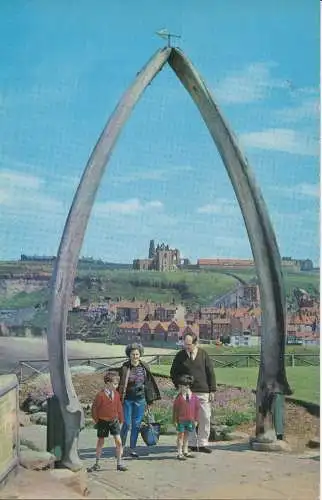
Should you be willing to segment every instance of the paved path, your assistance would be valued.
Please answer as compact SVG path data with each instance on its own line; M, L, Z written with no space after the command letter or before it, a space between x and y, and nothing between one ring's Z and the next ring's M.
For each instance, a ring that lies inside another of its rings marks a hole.
M115 473L115 461L112 448L107 449L102 464L102 471L89 474L90 480L91 498L186 499L190 498L201 499L270 499L317 500L319 491L319 463L316 454L308 453L301 456L254 452L250 450L247 443L216 443L213 447L213 453L209 455L199 454L188 462L178 462L175 457L174 436L161 437L160 445L149 450L143 445L141 449L142 455L139 460L125 459L129 469L126 473ZM87 436L83 435L81 442L81 456L88 465L92 464L95 456L94 446L87 443L91 430ZM104 489L106 496L102 496Z
M175 457L175 436L161 436L159 446L148 449L142 442L139 450L142 455L138 460L125 458L129 471L122 473L115 470L114 450L111 446L112 442L108 442L101 464L103 468L98 472L89 474L90 499L137 499L213 499L252 500L284 499L293 500L317 500L319 493L319 454L310 450L303 455L268 453L251 451L247 443L225 442L214 443L212 455L197 454L196 458L185 462L178 462ZM80 455L87 467L93 464L95 457L96 434L94 429L85 429L80 436ZM21 429L24 437L36 443L38 447L45 447L45 427L31 426Z

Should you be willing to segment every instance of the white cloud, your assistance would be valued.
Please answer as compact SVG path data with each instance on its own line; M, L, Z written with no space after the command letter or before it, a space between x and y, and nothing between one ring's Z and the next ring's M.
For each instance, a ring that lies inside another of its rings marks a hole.
M11 184L22 185L26 188L40 188L41 184L43 186L47 185L49 189L53 184L58 186L59 190L67 188L68 189L76 189L81 179L81 175L77 176L63 175L58 174L46 165L39 165L18 160L9 156L1 155L0 160L0 164L6 167L2 170L0 170L0 186L2 187ZM40 172L46 172L46 178L41 177L26 172ZM73 170L72 165L65 165L65 171Z
M16 172L8 170L2 170L0 173L0 185L2 189L7 189L11 190L18 189L39 189L44 181L40 178L35 176L20 172Z
M157 200L156 201L152 201L146 204L151 208L163 208L163 203Z
M296 102L294 106L286 107L275 112L275 117L280 120L286 123L297 123L304 120L319 120L320 114L320 105L318 97L308 97L299 102Z
M170 180L173 176L181 173L193 171L192 167L188 165L184 166L172 166L167 169L158 169L138 170L132 173L124 173L124 175L114 176L110 179L114 184L121 183L127 183L139 181L159 181L164 182Z
M304 196L313 197L319 198L320 194L319 184L314 185L314 184L303 183L295 186L293 192Z
M277 88L287 88L287 82L282 80L274 79L271 74L271 68L276 65L273 63L253 63L238 71L226 77L218 83L214 85L214 94L220 103L246 103L263 100L268 96L272 89Z
M125 215L136 215L137 213L151 211L149 210L162 209L164 205L159 200L155 200L145 203L136 198L134 198L121 202L100 202L94 205L93 211L95 216L104 217L112 214Z
M231 215L235 215L238 211L238 206L231 201L231 200L223 198L219 198L216 202L217 203L212 203L201 206L197 208L197 213L204 214L210 214Z
M297 197L308 197L319 198L320 194L320 186L317 184L302 183L292 186L272 186L271 189L280 193L286 196ZM303 213L300 214L303 215ZM298 218L298 213L297 216Z
M265 150L273 150L306 156L319 156L319 145L318 140L313 137L306 135L291 129L277 128L272 129L267 129L262 131L246 133L240 135L239 140L245 147L262 149Z
M50 214L52 216L64 213L63 208L63 203L59 200L48 195L43 189L45 182L43 178L16 171L7 171L0 171L0 203L2 211L7 210L7 215L22 216L26 216Z

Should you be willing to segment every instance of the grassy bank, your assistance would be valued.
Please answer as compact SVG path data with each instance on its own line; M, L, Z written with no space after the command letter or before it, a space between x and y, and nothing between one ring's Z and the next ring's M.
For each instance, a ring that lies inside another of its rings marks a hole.
M287 376L291 387L294 392L292 397L302 400L320 404L320 372L319 367L312 367L310 366L302 367L287 368ZM258 373L258 368L216 368L215 372L218 383L233 386L248 388L252 389L256 388L257 377ZM170 375L170 365L163 365L157 366L155 364L152 368L153 372L163 375Z
M225 346L207 345L205 344L201 346L211 355L222 354L228 355L229 354L246 354L255 355L260 353L260 347L258 346L251 347L245 346L235 347ZM304 354L308 355L311 354L319 354L320 350L319 346L310 345L306 346L302 345L290 345L286 347L285 353Z

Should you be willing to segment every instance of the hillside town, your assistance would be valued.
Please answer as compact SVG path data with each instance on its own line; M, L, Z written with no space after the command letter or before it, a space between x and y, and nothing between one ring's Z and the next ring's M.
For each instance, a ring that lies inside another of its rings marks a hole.
M179 344L186 332L193 332L201 341L228 344L234 346L256 346L260 344L261 330L261 315L259 286L255 284L245 284L239 283L236 288L216 300L214 305L201 307L197 311L193 311L181 304L156 303L151 301L124 300L111 301L82 305L78 296L73 297L69 309L82 315L98 327L94 331L98 333L104 321L116 322L117 326L113 339L116 343L124 343L136 340L148 345L158 342ZM318 301L310 296L305 290L297 290L297 307L287 312L287 343L292 344L319 344L320 330L320 314ZM83 335L90 334L88 329Z
M208 304L191 307L189 300L173 299L171 303L155 301L147 293L143 300L121 296L116 298L115 294L109 297L108 289L104 287L95 273L95 266L103 266L107 263L84 257L80 259L80 264L89 266L86 272L85 289L93 290L90 300L78 290L76 277L76 287L69 306L71 320L76 320L67 329L67 338L96 339L101 342L104 338L114 343L125 343L131 340L140 340L144 345L179 344L185 332L194 332L201 341L239 346L256 346L260 345L262 316L260 304L260 292L256 278L247 278L247 271L256 268L253 259L211 258L198 258L196 265L184 258L178 248L172 248L164 242L155 244L155 240L149 240L148 259L134 259L132 270L134 276L137 272L144 276L146 271L167 272L191 272L205 273L213 271L233 277L237 284L227 292L214 296ZM313 294L297 286L292 291L292 296L287 305L287 343L292 344L319 344L320 314L318 293ZM29 256L23 253L20 260L29 267L21 273L13 271L0 277L4 294L10 294L10 289L18 291L40 293L49 285L51 274L50 266L56 258L49 256ZM46 311L48 303L46 299L34 304L34 308L0 309L0 336L25 336L31 330L33 335L45 335L45 325L31 328L32 320L37 311ZM294 259L290 257L282 257L282 267L288 271L304 274L313 270L313 262L309 259ZM41 264L36 271L32 264Z

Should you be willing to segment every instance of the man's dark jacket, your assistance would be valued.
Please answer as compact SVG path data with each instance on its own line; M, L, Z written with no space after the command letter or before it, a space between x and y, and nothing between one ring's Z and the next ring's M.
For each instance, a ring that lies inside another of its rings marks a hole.
M175 386L178 387L178 377L182 375L193 375L194 381L191 388L194 393L208 393L216 391L216 382L213 364L210 357L206 351L198 347L197 357L193 361L184 349L177 353L173 361L170 372L171 379Z

